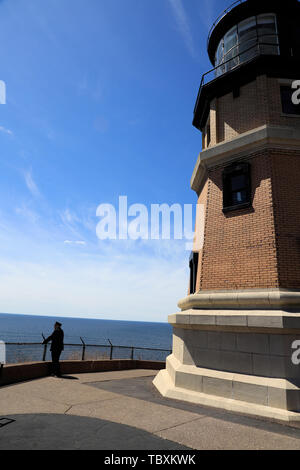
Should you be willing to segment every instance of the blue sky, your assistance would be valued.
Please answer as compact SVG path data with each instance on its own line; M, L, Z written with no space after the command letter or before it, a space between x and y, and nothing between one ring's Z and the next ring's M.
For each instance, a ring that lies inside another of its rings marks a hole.
M210 25L230 1L211 0L1 0L0 4L1 80L5 81L7 89L7 103L0 106L0 312L149 321L167 321L167 315L177 310L177 300L186 295L188 280L188 256L184 241L99 241L96 235L96 207L102 203L117 204L120 195L127 195L129 204L196 204L196 195L190 190L190 179L197 156L201 148L201 134L191 125L193 109L202 74L211 68L206 51L206 39Z

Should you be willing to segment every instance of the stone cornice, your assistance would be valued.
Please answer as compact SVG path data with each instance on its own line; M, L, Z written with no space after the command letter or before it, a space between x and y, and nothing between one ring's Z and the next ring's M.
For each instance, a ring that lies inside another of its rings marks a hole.
M202 292L190 295L178 302L178 306L184 311L190 309L252 309L275 310L283 308L290 309L300 309L300 291L296 290L279 289L265 290L261 290L256 290L226 291L222 292L218 291L212 292Z
M199 195L206 174L206 170L212 166L225 163L238 158L242 158L248 156L250 151L261 150L267 148L280 148L285 149L300 150L300 130L290 127L278 127L266 125L242 134L235 138L227 142L220 143L201 152L198 157L191 180L191 188Z

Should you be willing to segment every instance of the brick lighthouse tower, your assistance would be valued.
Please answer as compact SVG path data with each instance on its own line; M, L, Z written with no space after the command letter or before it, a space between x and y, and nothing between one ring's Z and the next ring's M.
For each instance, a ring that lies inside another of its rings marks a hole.
M173 328L173 352L167 359L167 367L157 375L154 384L164 396L231 410L288 421L300 421L300 151L300 107L298 103L300 74L300 3L296 0L249 0L237 2L226 10L213 25L208 41L208 53L214 69L203 75L195 107L193 125L202 132L202 150L195 165L191 185L204 209L204 242L201 249L195 249L190 258L191 273L188 296L178 303L181 312L168 316Z

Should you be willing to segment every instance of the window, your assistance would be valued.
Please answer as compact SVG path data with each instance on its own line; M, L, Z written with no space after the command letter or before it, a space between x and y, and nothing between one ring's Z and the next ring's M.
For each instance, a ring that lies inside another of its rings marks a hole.
M260 54L269 55L279 55L279 44L276 17L274 14L263 14L251 17L239 23L226 33L220 42L217 49L215 58L216 76L219 76L231 70L240 64L248 61Z
M224 40L224 62L226 62L225 71L231 70L233 68L238 65L238 45L237 47L238 42L238 38L237 27L234 27L225 35Z
M196 253L192 252L190 256L189 262L190 274L190 294L194 294L196 291L197 270L198 268L198 260L199 256L198 253Z
M219 66L218 67L216 70L216 75L218 76L224 73L225 73L225 67L224 65L220 65L224 62L224 40L223 40L219 43L219 47L218 45L215 61L215 65Z
M260 53L267 55L279 55L279 46L277 30L276 19L274 15L259 15L257 18L257 27Z
M284 114L299 115L300 117L300 104L297 105L293 103L292 98L292 94L293 94L295 90L290 86L281 86L280 89L281 94L282 110Z
M245 62L251 59L257 55L257 28L256 17L252 17L238 24L239 34L239 54L240 54L239 58L241 63Z
M230 166L225 169L223 173L223 212L227 212L233 210L251 206L251 192L250 163L239 163Z

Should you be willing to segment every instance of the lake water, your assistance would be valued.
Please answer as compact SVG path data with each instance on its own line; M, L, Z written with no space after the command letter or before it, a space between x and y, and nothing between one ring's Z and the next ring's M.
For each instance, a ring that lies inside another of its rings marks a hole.
M85 359L109 358L110 354L110 342L117 346L131 346L143 348L171 349L172 341L172 327L167 323L159 323L94 319L52 317L40 316L5 314L0 314L0 340L7 342L42 343L42 333L46 337L52 333L55 320L60 321L65 334L64 343L81 344L80 336L87 345L102 345L102 347L86 346ZM43 345L19 346L6 344L7 363L11 363L35 360L41 360L43 353ZM153 352L138 349L134 351L134 359L143 359L164 360L169 353L165 352ZM66 346L61 359L81 359L81 348L74 346ZM113 358L131 358L131 349L113 347ZM46 359L50 359L49 346Z

